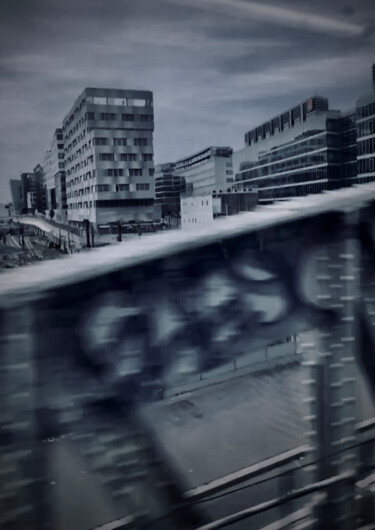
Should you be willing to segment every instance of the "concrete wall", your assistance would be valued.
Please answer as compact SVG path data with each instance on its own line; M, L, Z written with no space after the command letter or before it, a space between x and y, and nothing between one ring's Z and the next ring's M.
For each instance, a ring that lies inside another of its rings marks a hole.
M187 230L192 230L212 225L214 223L213 210L213 202L212 195L204 195L199 197L191 197L181 198L181 228Z

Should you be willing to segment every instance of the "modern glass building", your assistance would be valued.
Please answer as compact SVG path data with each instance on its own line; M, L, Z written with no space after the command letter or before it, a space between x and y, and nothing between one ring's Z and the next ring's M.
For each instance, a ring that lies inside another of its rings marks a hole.
M245 149L234 155L234 163L242 158L238 165L238 171L236 172L234 189L245 191L248 187L257 186L260 204L297 196L301 196L339 187L341 178L341 117L339 111L329 110L327 99L315 96L296 106L245 134Z
M259 202L264 204L299 196L318 193L352 185L356 183L366 183L375 179L375 81L372 94L358 99L355 109L344 113L329 109L327 98L315 96L310 98L246 133L245 138L245 148L233 153L233 163L235 170L235 182L232 189L243 191L254 186L258 188Z
M359 183L365 183L375 180L375 85L373 94L359 98L356 105L357 133L357 178Z

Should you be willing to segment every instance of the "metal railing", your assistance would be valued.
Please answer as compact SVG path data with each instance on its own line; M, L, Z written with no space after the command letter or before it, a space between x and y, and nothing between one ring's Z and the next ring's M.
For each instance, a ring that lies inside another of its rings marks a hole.
M142 403L162 396L164 380L174 381L189 373L207 372L286 337L313 329L318 330L307 362L310 413L306 423L313 464L307 469L308 485L285 496L288 502L327 488L327 501L321 500L312 518L338 525L345 518L355 524L357 507L347 501L356 492L353 477L367 469L372 452L363 453L367 464L361 467L356 438L369 430L372 423L362 423L357 433L355 411L356 355L373 385L371 303L375 299L373 227L374 223L375 185L365 185L266 207L217 222L212 228L191 233L171 232L59 260L0 275L1 396L3 405L0 414L2 465L6 478L0 488L0 500L13 499L1 513L1 524L28 529L52 527L48 461L39 441L62 433L72 433L68 446L76 449L89 469L94 469L103 492L111 499L112 519L138 514L136 526L162 528L166 517L170 528L192 529L214 524L198 505L180 473L176 471L142 417ZM258 465L258 471L249 468L195 492L197 501L211 489L232 486L282 462L277 459ZM282 297L283 310L272 317L254 309L253 298L277 293ZM317 304L303 289L305 263L316 257L308 275L317 283ZM282 497L246 510L236 517L247 516L283 503ZM174 303L173 298L193 300L190 306Z

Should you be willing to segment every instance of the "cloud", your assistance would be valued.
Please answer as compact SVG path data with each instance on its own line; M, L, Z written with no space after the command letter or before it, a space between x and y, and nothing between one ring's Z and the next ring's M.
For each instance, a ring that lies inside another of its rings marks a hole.
M353 104L360 91L365 92L370 83L370 68L373 61L372 3L368 0L357 0L355 13L349 18L341 12L348 0L336 0L335 5L324 0L284 0L283 7L242 0L77 0L17 0L17 8L8 0L0 2L0 42L1 54L0 65L1 143L0 148L1 168L0 195L9 195L7 178L15 178L20 171L30 170L42 158L52 139L52 134L85 86L153 89L155 106L155 158L157 162L177 159L212 144L242 146L245 131L315 92L335 98L339 91L342 107Z
M317 15L275 5L268 5L250 1L236 0L206 0L203 2L200 0L167 0L173 3L196 8L211 9L231 17L254 20L259 20L270 23L290 27L298 27L307 29L318 32L350 36L357 36L364 32L364 27L358 24L350 23L342 20L327 18L323 16Z

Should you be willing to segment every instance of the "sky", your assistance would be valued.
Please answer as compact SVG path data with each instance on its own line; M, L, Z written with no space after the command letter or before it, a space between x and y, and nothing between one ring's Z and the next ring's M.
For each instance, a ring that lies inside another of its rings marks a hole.
M239 150L243 147L245 132L316 93L329 98L331 108L345 110L352 108L358 96L371 92L371 68L375 60L375 2L371 0L279 0L271 1L225 0L0 0L0 203L10 200L9 178L19 178L21 172L32 171L36 164L42 162L51 142L53 133L85 86L97 87L153 90L154 96L155 129L154 136L155 163L174 161L211 145L227 145Z

